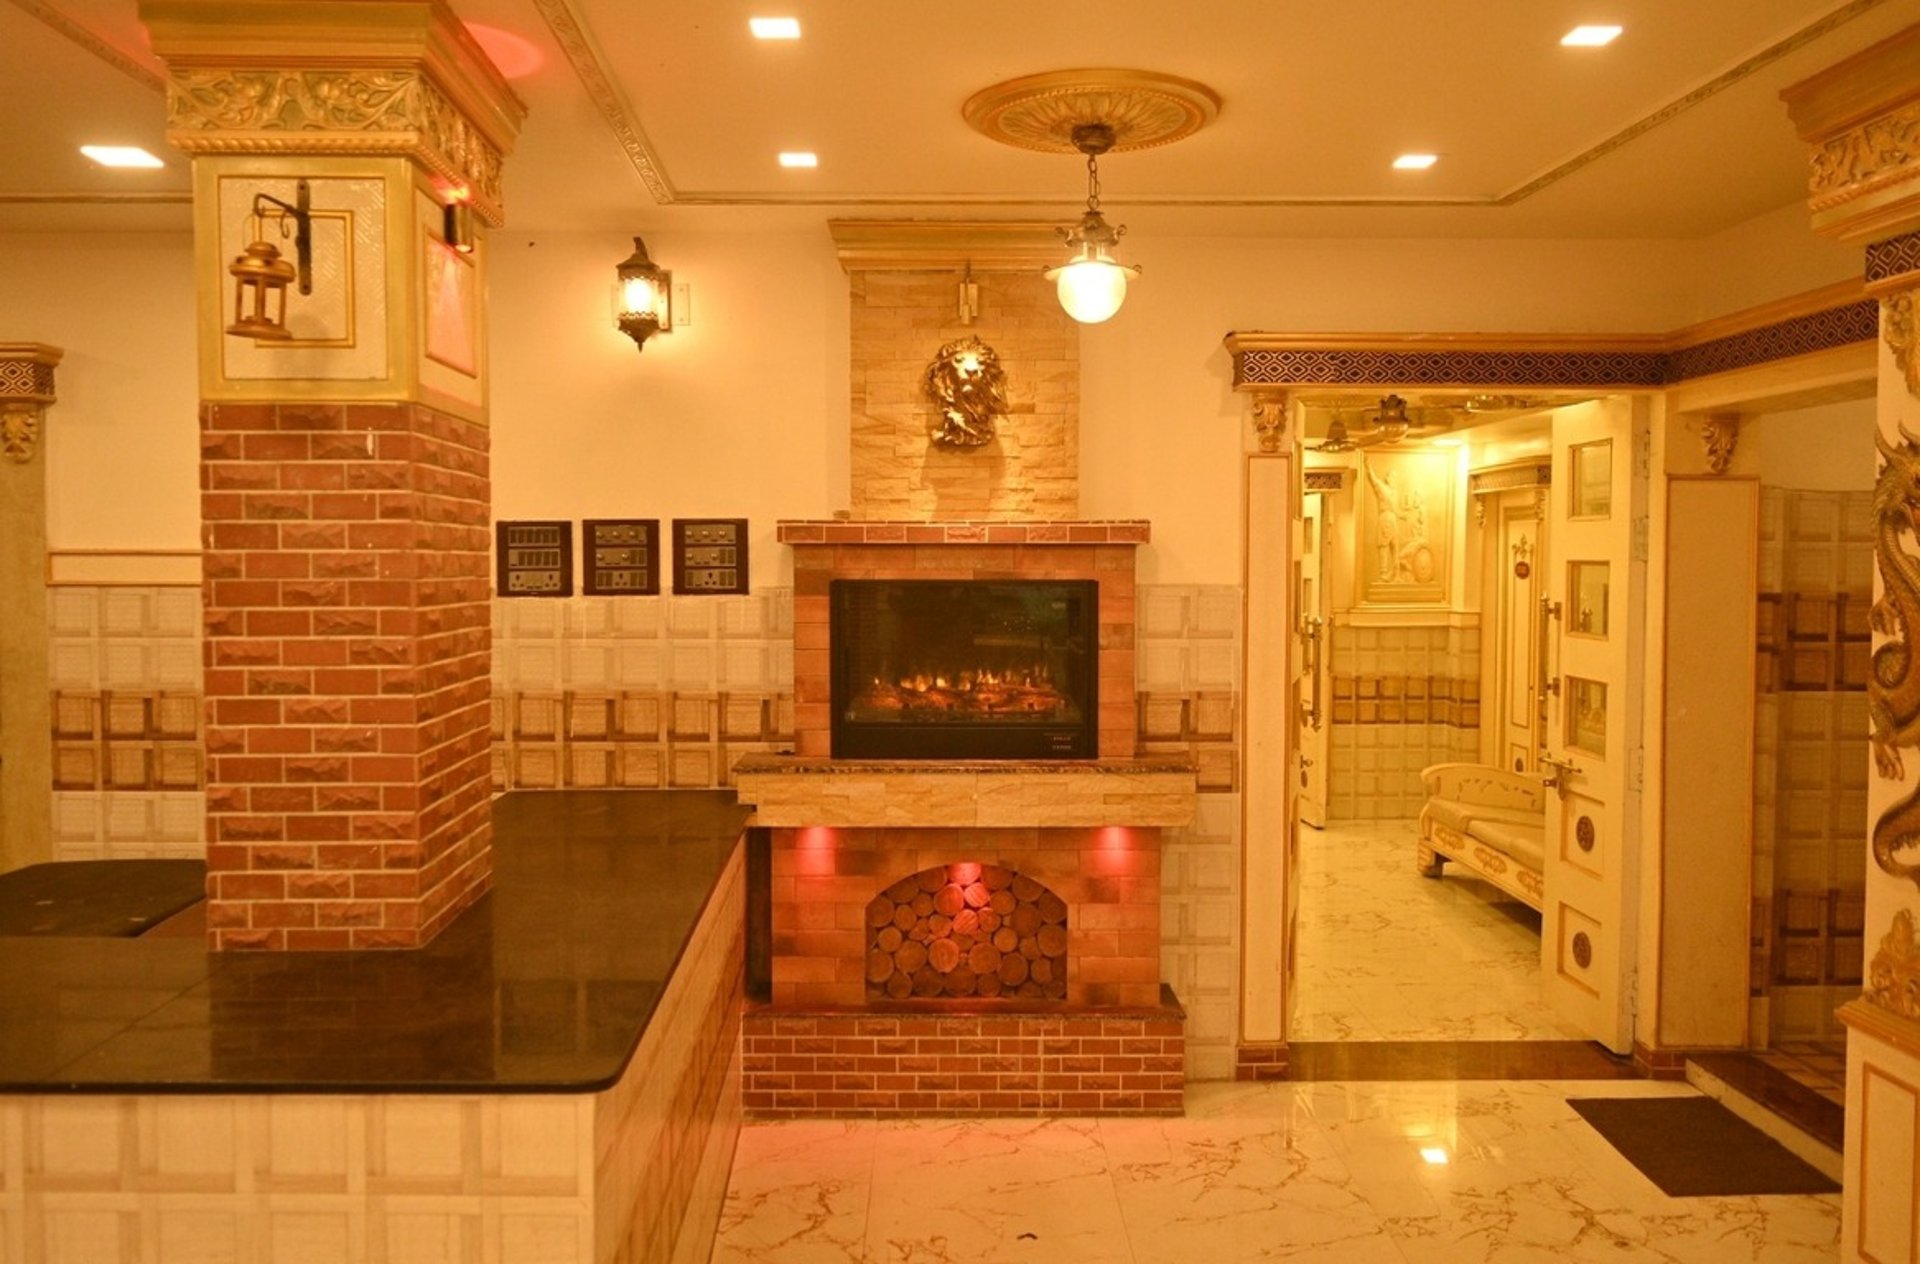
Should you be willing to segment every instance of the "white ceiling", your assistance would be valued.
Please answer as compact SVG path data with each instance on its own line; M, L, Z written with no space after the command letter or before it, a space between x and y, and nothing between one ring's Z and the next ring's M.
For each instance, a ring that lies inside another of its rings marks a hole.
M978 0L965 5L913 0L451 0L462 18L518 36L539 63L512 81L531 111L506 173L510 228L527 231L816 226L830 215L1062 219L1085 195L1079 159L1007 148L971 131L960 106L976 90L1012 77L1083 66L1137 67L1201 80L1222 98L1220 117L1194 137L1165 148L1111 155L1101 164L1106 206L1140 229L1237 234L1692 237L1711 233L1804 196L1805 157L1778 98L1779 89L1920 19L1919 0L1478 0L1472 5L1386 0L1221 0L1177 7L1164 0L1109 0L1097 6ZM163 144L163 99L134 0L0 0L0 227L185 225L186 162ZM75 152L87 142L143 144L170 159L162 172L103 172ZM747 35L749 14L796 14L806 33L799 43L760 43ZM1557 38L1579 22L1619 22L1627 32L1607 49L1562 49ZM1429 173L1393 172L1390 159L1408 149L1443 155ZM782 171L774 159L786 147L818 151L818 171Z

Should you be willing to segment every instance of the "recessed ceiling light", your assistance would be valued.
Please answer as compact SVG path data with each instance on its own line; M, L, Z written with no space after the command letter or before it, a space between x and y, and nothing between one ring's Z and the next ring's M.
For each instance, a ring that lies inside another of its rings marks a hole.
M1583 25L1575 28L1562 38L1560 42L1563 46L1576 47L1598 47L1608 45L1622 33L1623 27L1616 25Z
M1395 158L1392 164L1394 169L1405 170L1423 170L1431 167L1437 163L1438 155L1427 153L1406 153Z
M779 153L778 158L779 165L784 168L796 169L801 168L815 168L819 165L817 155L810 151L784 151Z
M749 19L750 30L755 38L763 40L798 40L801 36L799 20L794 17L753 17Z
M161 168L166 165L160 158L141 148L129 146L84 145L79 148L84 155L102 166L114 168Z

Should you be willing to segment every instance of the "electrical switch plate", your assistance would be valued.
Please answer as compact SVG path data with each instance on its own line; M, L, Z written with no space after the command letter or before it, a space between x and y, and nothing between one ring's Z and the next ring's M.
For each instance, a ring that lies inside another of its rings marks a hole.
M690 327L694 324L690 284L682 282L674 284L671 299L672 305L673 323L675 328Z
M747 519L675 519L673 523L674 591L678 593L741 594L748 592Z
M501 521L496 524L496 556L497 594L504 597L564 597L572 594L572 551L571 522L563 521Z
M659 593L659 520L588 520L582 523L583 573L583 592L587 595L650 595Z

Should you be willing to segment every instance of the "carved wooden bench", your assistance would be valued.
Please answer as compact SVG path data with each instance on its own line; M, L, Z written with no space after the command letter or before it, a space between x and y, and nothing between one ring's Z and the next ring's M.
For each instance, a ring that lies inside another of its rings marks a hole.
M1422 770L1428 797L1419 816L1418 869L1423 876L1439 878L1447 861L1479 877L1537 911L1542 909L1546 790L1538 777L1479 764L1442 762Z

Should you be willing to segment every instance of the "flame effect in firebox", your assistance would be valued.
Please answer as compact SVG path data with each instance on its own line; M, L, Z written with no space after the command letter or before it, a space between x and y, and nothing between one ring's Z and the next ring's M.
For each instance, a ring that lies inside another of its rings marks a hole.
M853 700L852 711L891 715L907 713L923 719L1015 716L1039 719L1064 719L1076 714L1071 700L1055 686L1045 665L1000 669L975 668L956 671L918 670L902 673L895 679L872 678Z

